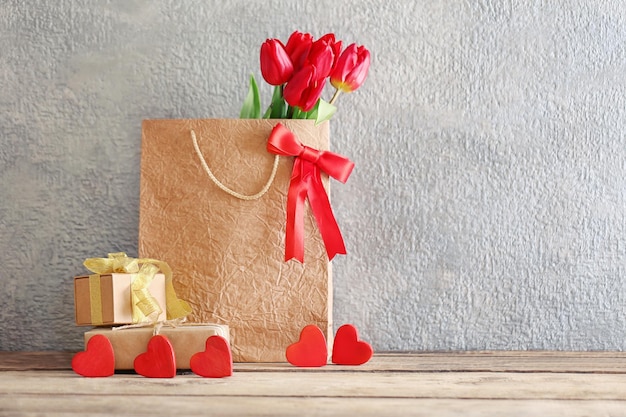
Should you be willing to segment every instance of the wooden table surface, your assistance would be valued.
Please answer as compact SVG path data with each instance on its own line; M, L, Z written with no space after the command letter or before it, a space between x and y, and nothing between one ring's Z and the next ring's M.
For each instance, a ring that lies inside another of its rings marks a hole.
M235 364L234 376L221 379L205 379L185 371L171 379L149 379L133 374L119 374L106 378L83 378L68 369L72 353L56 352L0 352L0 416L116 415L189 416L309 416L353 415L358 416L484 416L626 416L626 352L523 352L401 353L376 354L369 363L361 366L343 366L329 365L321 368L301 369L282 363L260 364Z

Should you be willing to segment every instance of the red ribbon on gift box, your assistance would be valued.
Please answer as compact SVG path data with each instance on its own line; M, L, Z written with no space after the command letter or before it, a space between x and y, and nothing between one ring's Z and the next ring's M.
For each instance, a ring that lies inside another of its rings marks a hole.
M332 210L328 196L323 186L321 178L321 171L343 183L346 182L354 167L354 163L347 158L329 151L319 150L303 145L290 130L279 122L273 129L268 140L267 148L269 152L283 156L291 156L295 157L288 194L287 205L287 219L285 243L285 261L294 258L303 263L304 255L304 203L307 196L325 246L330 261L337 254L346 254L345 244Z

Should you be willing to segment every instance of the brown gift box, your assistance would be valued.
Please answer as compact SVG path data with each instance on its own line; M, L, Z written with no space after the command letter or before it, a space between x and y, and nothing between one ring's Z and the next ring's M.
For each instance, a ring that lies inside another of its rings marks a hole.
M229 341L229 330L227 325L207 324L196 325L182 325L175 327L162 326L158 333L167 337L171 343L175 353L177 369L190 369L190 360L193 354L204 351L207 337L218 335ZM134 359L140 354L146 351L148 343L154 332L154 327L140 327L115 330L108 328L96 328L84 334L85 348L89 339L95 335L100 334L105 335L110 341L113 347L115 358L115 370L134 370Z
M102 324L92 323L91 312L91 302L89 276L79 276L74 278L75 317L76 325L119 325L132 323L132 307L131 284L137 274L115 273L100 275L100 284L102 311ZM150 293L156 300L163 311L158 318L159 322L166 320L166 303L165 280L164 275L159 273L155 275L149 287Z
M233 357L235 362L284 362L286 347L298 340L301 329L310 324L318 325L330 342L332 327L331 315L332 305L331 269L323 242L307 203L304 215L305 231L304 265L294 260L285 262L286 201L294 158L281 157L275 178L267 193L257 200L245 201L234 197L219 189L203 169L191 139L191 129L195 132L199 148L214 176L232 190L249 195L257 193L268 182L275 157L266 150L267 139L278 120L244 119L181 119L176 120L144 120L142 127L139 240L139 256L161 259L169 264L176 273L174 285L178 295L189 302L194 312L189 316L189 322L213 322L229 324ZM328 122L317 125L310 120L280 120L303 144L321 150L329 150ZM328 177L323 173L322 178L327 191L329 186Z

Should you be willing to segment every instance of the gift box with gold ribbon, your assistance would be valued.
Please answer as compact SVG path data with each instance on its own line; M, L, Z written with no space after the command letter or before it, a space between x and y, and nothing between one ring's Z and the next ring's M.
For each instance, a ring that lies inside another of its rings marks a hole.
M137 321L133 319L133 313L132 302L131 287L133 281L137 278L137 274L112 273L103 275L79 276L74 278L75 310L76 325L91 325L95 326L131 324ZM147 289L158 306L165 305L165 280L163 274L156 274ZM156 316L158 321L166 320L166 311L159 308L160 313Z
M75 277L74 283L76 325L90 325L94 326L151 323L182 318L191 312L189 305L177 297L172 284L172 271L166 263L153 259L139 259L127 257L125 253L114 253L105 258L89 258L83 264L94 274Z

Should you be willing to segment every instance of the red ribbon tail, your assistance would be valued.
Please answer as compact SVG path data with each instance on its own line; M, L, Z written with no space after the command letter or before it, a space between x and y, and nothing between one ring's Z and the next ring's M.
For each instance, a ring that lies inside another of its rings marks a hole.
M329 260L332 260L336 254L345 254L347 253L341 232L333 213L327 193L323 186L319 170L317 168L309 188L308 196L310 205L318 226L321 235L324 242Z
M293 170L287 198L287 212L285 242L285 262L294 258L302 264L304 261L304 233L305 201L307 194L307 188L306 184L302 182L299 164L296 159Z

